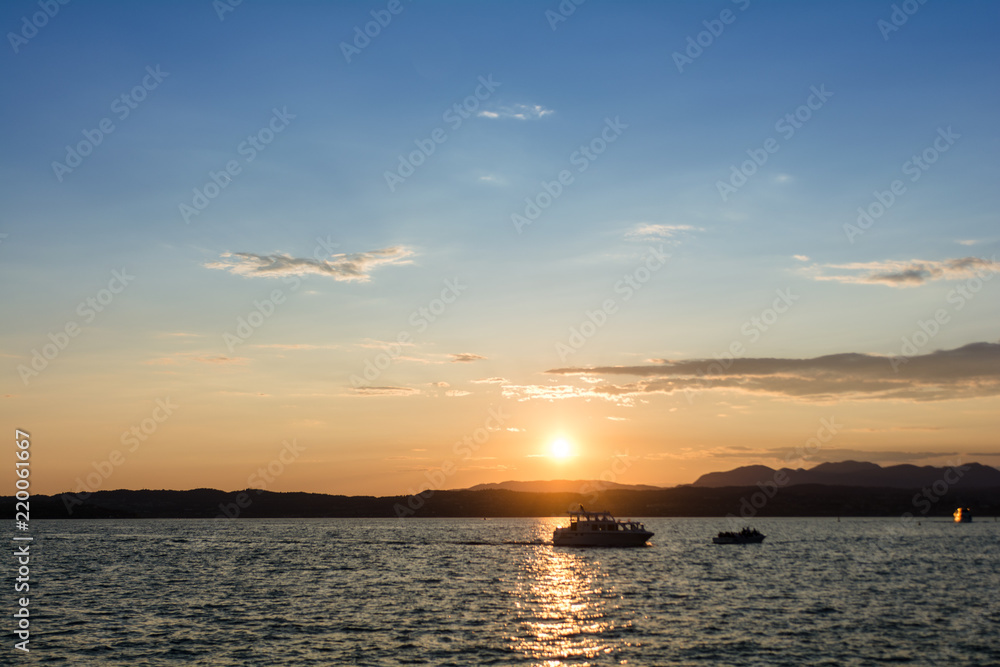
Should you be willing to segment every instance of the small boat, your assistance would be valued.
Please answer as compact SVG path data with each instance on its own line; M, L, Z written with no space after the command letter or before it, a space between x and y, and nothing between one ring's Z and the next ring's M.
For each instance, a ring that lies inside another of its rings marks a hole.
M953 514L954 522L957 523L967 523L972 522L973 518L972 512L970 508L964 508L958 507Z
M654 535L638 522L617 520L607 511L588 512L581 506L579 511L569 512L570 520L569 526L556 528L553 533L553 546L590 546L627 547L642 546Z
M718 544L742 544L761 543L765 539L765 535L761 534L758 530L747 527L737 532L725 531L719 533L717 537L713 538L713 543Z

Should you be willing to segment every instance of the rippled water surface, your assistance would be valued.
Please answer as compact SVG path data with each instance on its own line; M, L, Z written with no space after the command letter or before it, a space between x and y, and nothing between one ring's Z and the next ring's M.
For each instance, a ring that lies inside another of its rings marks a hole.
M711 545L711 536L727 527L722 519L647 519L645 525L656 533L649 547L634 549L571 549L546 544L560 519L326 520L241 520L60 521L34 522L31 653L18 663L53 665L675 665L847 665L894 664L1000 665L1000 524L989 520L963 525L931 520L900 534L893 519L764 519L753 523L769 536L763 545Z

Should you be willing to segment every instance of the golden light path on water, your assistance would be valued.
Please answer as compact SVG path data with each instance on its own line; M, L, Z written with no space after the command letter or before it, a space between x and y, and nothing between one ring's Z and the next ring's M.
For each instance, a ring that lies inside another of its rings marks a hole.
M609 588L610 580L599 560L592 557L584 550L552 547L533 551L519 567L517 581L512 592L519 632L511 640L525 656L549 667L582 664L579 660L591 659L601 654L610 654L621 648L622 637L604 637L606 632L630 628L631 621L617 624L607 619L621 616L613 612L620 606L619 596ZM551 532L560 522L553 521L539 526L539 533L551 538Z

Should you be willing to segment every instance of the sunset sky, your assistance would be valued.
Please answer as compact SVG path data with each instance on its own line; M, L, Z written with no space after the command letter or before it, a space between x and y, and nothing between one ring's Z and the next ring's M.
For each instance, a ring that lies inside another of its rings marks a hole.
M37 3L18 0L0 8L8 50L0 59L7 97L2 107L4 207L0 218L5 422L32 434L34 493L125 488L248 488L383 496L515 479L610 479L621 483L671 485L744 464L801 467L846 459L938 465L959 460L999 465L1000 339L997 211L1000 5L990 2L928 3L852 2L474 2L271 2L69 3L47 17Z

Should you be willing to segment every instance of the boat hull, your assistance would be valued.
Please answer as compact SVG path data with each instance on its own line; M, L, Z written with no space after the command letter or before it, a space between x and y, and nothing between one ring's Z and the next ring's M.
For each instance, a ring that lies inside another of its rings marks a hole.
M760 536L758 537L739 538L725 537L717 537L713 538L713 543L718 544L749 544L762 543L766 536Z
M602 533L596 531L591 533L565 531L557 530L553 536L553 546L590 547L635 547L644 546L654 534L648 531L622 531Z

